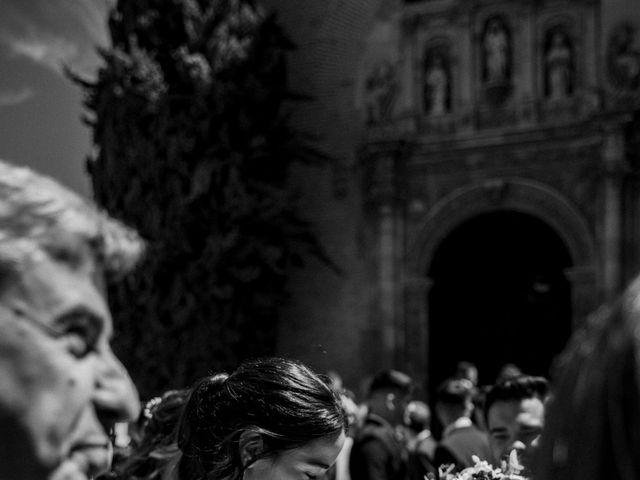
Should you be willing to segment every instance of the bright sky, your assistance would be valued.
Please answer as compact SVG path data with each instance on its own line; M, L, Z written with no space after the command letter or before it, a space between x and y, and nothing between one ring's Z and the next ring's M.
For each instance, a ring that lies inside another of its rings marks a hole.
M85 169L85 159L91 148L91 130L80 120L83 113L82 90L63 75L63 64L93 79L100 61L95 47L108 45L106 21L108 9L116 0L0 0L0 158L14 163L26 165L52 176L86 196L90 196L90 185Z

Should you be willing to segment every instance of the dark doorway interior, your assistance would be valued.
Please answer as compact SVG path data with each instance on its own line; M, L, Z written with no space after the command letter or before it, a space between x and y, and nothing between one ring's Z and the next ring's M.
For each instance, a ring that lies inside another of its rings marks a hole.
M457 362L463 360L475 363L479 370L481 384L492 384L504 363L513 363L526 373L547 376L553 359L563 348L570 334L571 326L570 286L563 273L564 269L572 265L568 250L557 234L546 224L533 216L511 211L482 214L467 221L450 234L438 248L428 273L433 282L429 295L429 390L432 395L439 383L453 374Z

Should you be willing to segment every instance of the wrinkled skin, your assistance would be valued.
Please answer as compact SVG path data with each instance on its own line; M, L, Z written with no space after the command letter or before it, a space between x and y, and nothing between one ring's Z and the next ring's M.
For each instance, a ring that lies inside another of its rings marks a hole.
M78 248L70 265L53 259L43 254L33 255L21 268L20 273L7 278L0 293L0 426L0 478L4 480L86 480L107 469L110 464L112 451L107 432L115 422L133 419L140 412L137 393L125 369L112 352L109 342L112 331L112 322L104 294L103 278L87 249Z

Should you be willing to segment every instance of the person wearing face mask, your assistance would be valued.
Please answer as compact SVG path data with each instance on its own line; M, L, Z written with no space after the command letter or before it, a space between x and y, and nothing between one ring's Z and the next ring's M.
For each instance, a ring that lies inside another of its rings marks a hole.
M349 461L351 480L405 480L407 469L408 453L400 431L404 422L406 408L410 400L413 387L413 381L408 375L396 370L386 370L376 374L370 385L367 403L368 413L354 440Z
M290 480L321 478L335 461L345 441L347 419L339 397L325 381L300 362L281 358L265 358L245 362L230 374L220 373L201 379L191 390L178 425L176 438L179 451L176 460L170 462L162 478L174 480Z
M546 378L522 375L517 377L509 379L497 384L488 392L485 403L485 411L487 426L489 430L489 441L494 464L498 467L502 460L506 460L512 450L516 451L521 464L525 469L523 473L528 476L531 472L532 461L541 434L544 428L545 405L548 394L548 383Z
M121 277L133 268L143 251L143 244L137 234L99 211L92 205L56 182L31 170L0 161L0 332L0 479L5 480L86 480L108 470L112 455L109 433L115 422L134 420L139 410L138 394L126 370L110 348L113 325L106 299L105 284L108 278Z

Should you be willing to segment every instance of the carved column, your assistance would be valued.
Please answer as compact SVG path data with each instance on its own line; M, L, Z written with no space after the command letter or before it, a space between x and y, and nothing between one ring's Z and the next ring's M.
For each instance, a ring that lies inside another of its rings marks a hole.
M624 135L620 128L616 126L607 130L605 134L603 148L603 157L605 174L604 181L604 216L602 224L603 230L602 234L603 254L603 285L604 301L610 301L620 292L621 271L622 211L622 175L624 171L625 150Z
M370 325L370 330L375 333L376 345L369 345L376 352L370 367L378 369L398 366L398 353L404 349L404 336L400 332L398 308L399 276L398 259L403 247L401 221L397 197L396 178L397 149L385 147L375 146L367 161L368 184L366 188L370 223L376 239L375 254L373 261L375 277L372 281L375 293L372 299Z
M404 281L404 305L405 327L404 331L405 339L405 360L404 367L406 372L413 377L417 384L422 386L425 392L428 391L428 332L429 328L428 321L428 294L433 282L428 277L410 277Z
M395 240L395 229L394 208L388 203L380 205L378 223L379 227L378 276L378 303L382 345L382 353L386 362L390 367L395 355L397 342L395 324L396 313L395 308L395 249L397 248Z

